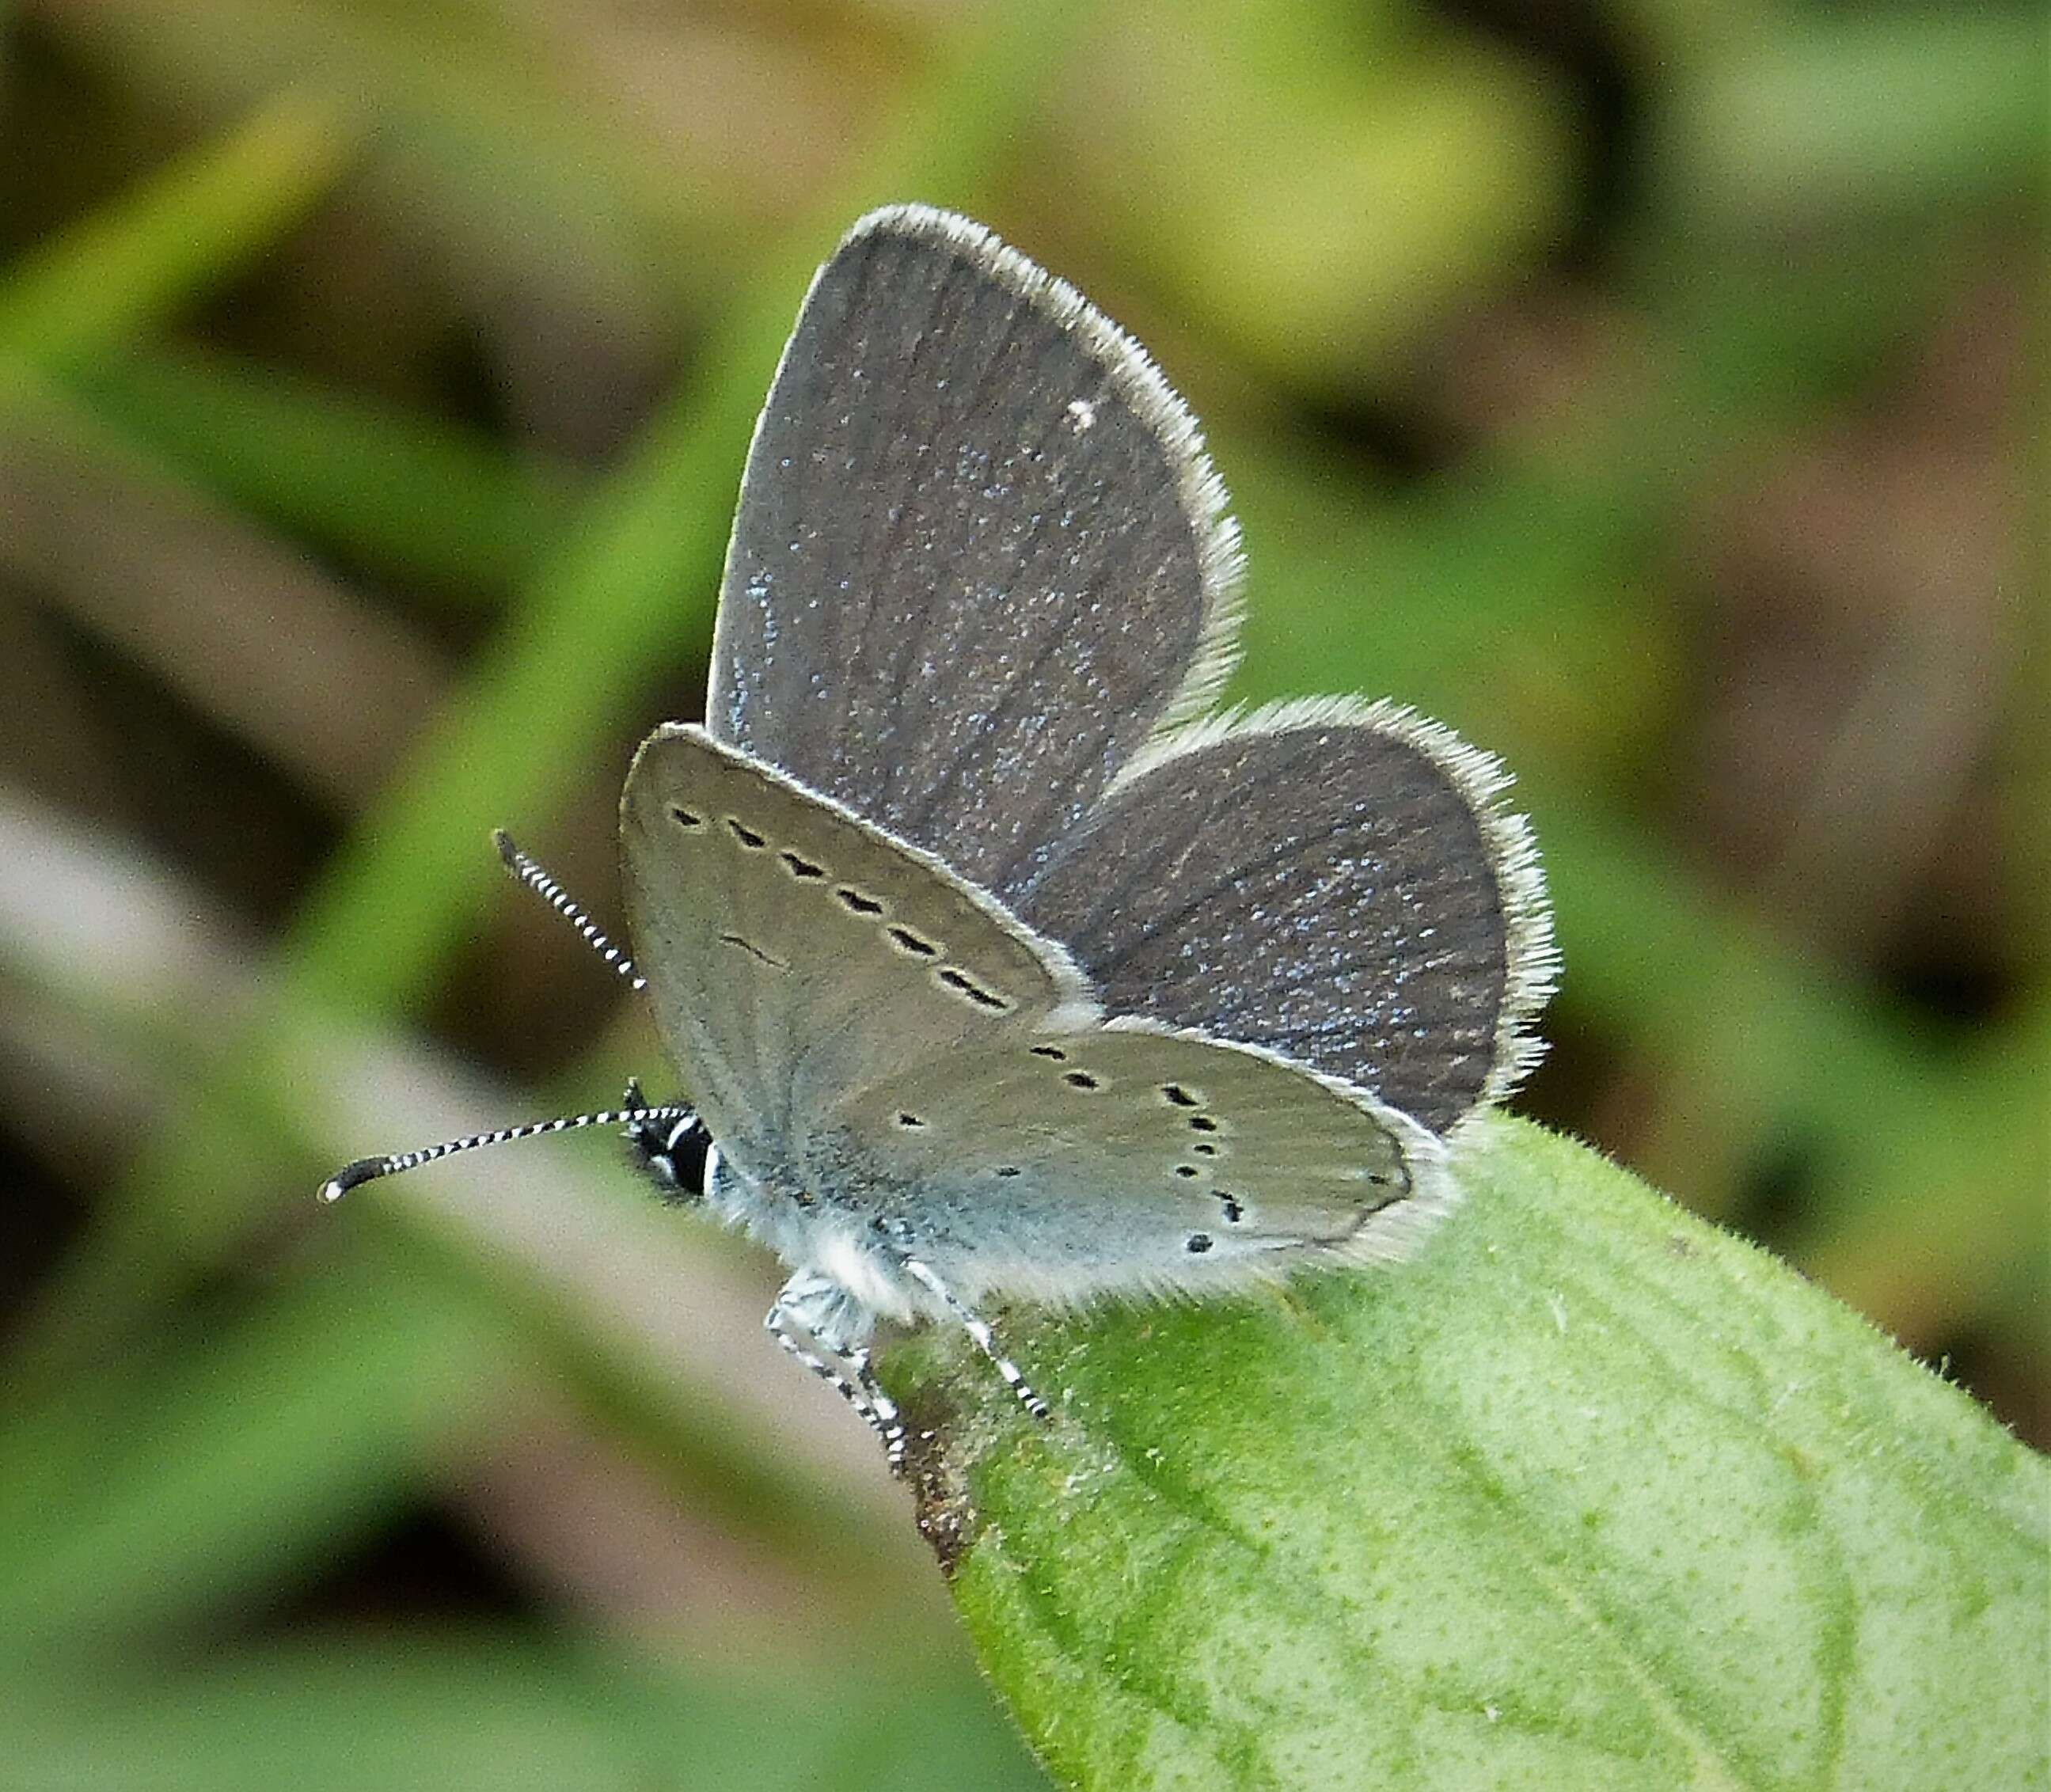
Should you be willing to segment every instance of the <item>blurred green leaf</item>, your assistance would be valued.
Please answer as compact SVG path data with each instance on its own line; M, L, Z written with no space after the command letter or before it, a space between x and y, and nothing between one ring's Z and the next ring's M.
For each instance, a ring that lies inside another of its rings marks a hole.
M1470 1197L1416 1263L1383 1275L1325 1278L1230 1310L1151 1307L1015 1324L1005 1340L1057 1414L1037 1427L994 1375L953 1344L923 1343L891 1360L890 1381L936 1440L923 1470L924 1515L992 1677L1058 1778L1080 1787L1391 1786L2019 1786L2045 1782L2043 1692L2051 1659L2051 1472L1959 1393L1912 1363L1856 1316L1760 1252L1684 1214L1590 1151L1522 1122L1496 1119L1469 1138L1462 1166Z
M84 1677L16 1677L0 1685L0 1756L16 1792L230 1792L289 1786L297 1792L449 1792L463 1788L637 1792L655 1787L772 1792L806 1785L879 1792L1023 1792L1043 1784L971 1677L863 1671L857 1698L821 1677L799 1687L684 1672L635 1658L617 1644L456 1634L378 1645L349 1637L229 1655L162 1679L143 1679L133 1669Z
M16 262L0 283L0 348L52 365L79 359L140 334L254 256L269 249L333 185L354 148L343 110L329 99L294 91L272 100L223 139L202 146L142 184L135 191Z
M1705 62L1674 96L1657 132L1666 198L1686 224L1773 229L1846 213L1923 210L1968 196L2042 194L2050 132L2045 101L2045 40L2041 9L1994 7L1880 9L1873 15L1821 14L1749 40Z
M195 482L267 519L341 549L380 570L428 581L440 592L498 597L532 573L566 520L573 487L570 471L522 460L496 443L421 416L397 414L290 376L215 357L139 351L99 357L67 370L66 383L111 424Z
M99 1639L203 1612L270 1587L402 1503L424 1458L456 1450L476 1434L522 1364L506 1331L449 1284L373 1283L332 1263L327 1275L183 1351L160 1342L156 1357L100 1377L83 1403L50 1403L14 1416L0 1443L0 1634L10 1650L84 1638Z

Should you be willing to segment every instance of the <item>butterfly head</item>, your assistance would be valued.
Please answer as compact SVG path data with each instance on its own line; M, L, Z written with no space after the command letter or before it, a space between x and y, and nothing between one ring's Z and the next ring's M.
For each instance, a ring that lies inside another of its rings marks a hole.
M636 1083L630 1083L623 1106L631 1114L622 1129L631 1161L651 1179L665 1202L678 1206L701 1201L717 1169L717 1150L708 1127L695 1112L674 1109L646 1109Z

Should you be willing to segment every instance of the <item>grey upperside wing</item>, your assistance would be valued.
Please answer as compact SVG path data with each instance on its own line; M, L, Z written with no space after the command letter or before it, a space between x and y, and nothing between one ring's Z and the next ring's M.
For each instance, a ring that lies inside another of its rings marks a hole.
M858 223L813 282L752 444L722 586L707 708L708 729L947 861L963 876L1008 897L1134 752L1165 724L1201 713L1229 670L1236 619L1237 537L1193 419L1139 346L1073 291L970 221L920 206L876 212Z
M1197 725L1139 762L1058 848L1018 904L1025 920L1072 949L1111 1009L1255 1043L1361 1086L1442 1134L1479 1105L1506 1097L1542 1049L1532 1029L1557 970L1544 888L1528 829L1500 803L1507 778L1496 762L1438 726L1399 708L1326 698Z
M645 740L628 775L621 804L626 896L635 951L661 1036L722 1151L759 1179L779 1180L791 1139L849 1091L877 1076L1002 1037L1095 1022L1099 1013L1086 982L1063 949L1038 937L937 861L691 724L668 724Z

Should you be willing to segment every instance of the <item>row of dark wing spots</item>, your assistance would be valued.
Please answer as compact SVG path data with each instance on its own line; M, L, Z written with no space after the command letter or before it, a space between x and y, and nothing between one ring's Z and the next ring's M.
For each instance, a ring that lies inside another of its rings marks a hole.
M1170 1105L1186 1108L1198 1106L1199 1099L1178 1083L1162 1084L1160 1095ZM1244 1219L1244 1206L1233 1195L1218 1190L1221 1215L1227 1224L1236 1224ZM1084 1070L1072 1070L1063 1074L1064 1083L1080 1090L1095 1091L1103 1087L1099 1078ZM1185 1247L1191 1255L1204 1255L1213 1248L1214 1240L1207 1233L1197 1232L1189 1235ZM1207 1134L1219 1131L1218 1122L1206 1114L1191 1115L1188 1122L1192 1130ZM1066 1062L1067 1053L1058 1047L1043 1044L1029 1048L1033 1055L1056 1062ZM1174 1174L1183 1179L1193 1179L1202 1174L1199 1166L1184 1162L1175 1166ZM1218 1146L1207 1141L1199 1141L1192 1146L1193 1152L1207 1157L1217 1155ZM994 1171L998 1177L1014 1177L1021 1173L1014 1166L1002 1166Z
M1200 1107L1202 1098L1177 1083L1162 1084L1159 1091L1164 1100L1172 1107L1186 1110ZM1228 1224L1237 1224L1244 1217L1244 1207L1231 1193L1216 1189L1223 1218ZM1190 1114L1186 1123L1192 1130L1202 1134L1212 1134L1220 1130L1217 1121L1205 1113ZM1187 1240L1187 1248L1192 1254L1201 1254L1211 1249L1213 1241L1207 1234L1194 1233ZM1182 1180L1195 1179L1203 1173L1200 1166L1185 1162L1176 1165L1174 1173ZM1191 1146L1193 1153L1209 1158L1218 1155L1218 1146L1201 1139Z
M1244 1219L1244 1205L1231 1193L1217 1190L1222 1216L1228 1224L1236 1224ZM1196 1106L1197 1099L1179 1084L1162 1085L1161 1094L1172 1105L1184 1107ZM1065 1072L1061 1079L1070 1087L1092 1091L1102 1087L1099 1079L1087 1072L1079 1070ZM1217 1131L1217 1122L1206 1115L1191 1115L1189 1123L1193 1129L1208 1133ZM1205 1234L1193 1234L1188 1242L1189 1251L1199 1255L1212 1248L1212 1241ZM1199 1166L1186 1162L1175 1165L1174 1175L1185 1180L1193 1179L1203 1173ZM1042 1046L1031 1048L1036 1055L1057 1059L1066 1056L1055 1048ZM1193 1148L1205 1156L1216 1156L1217 1146L1203 1141Z
M779 853L779 857L793 876L807 881L822 879L827 875L826 868L787 849ZM844 904L854 912L873 916L882 914L884 904L848 886L842 886L835 892ZM737 817L726 817L727 824L736 841L748 849L759 849L767 845L766 837ZM703 816L678 805L671 805L670 814L678 826L694 829L703 825Z
M991 1012L1006 1012L1012 1005L1005 998L955 966L945 966L936 973L940 981L981 1008ZM942 949L937 943L901 925L893 923L886 930L893 943L904 951L924 958L938 958ZM837 885L834 896L851 912L871 917L883 915L885 904L851 885ZM778 857L793 876L803 880L820 880L828 876L827 868L791 849L780 849ZM736 817L728 816L725 822L737 841L752 851L767 845L767 838ZM701 826L703 818L679 806L672 806L671 815L681 825L690 828Z

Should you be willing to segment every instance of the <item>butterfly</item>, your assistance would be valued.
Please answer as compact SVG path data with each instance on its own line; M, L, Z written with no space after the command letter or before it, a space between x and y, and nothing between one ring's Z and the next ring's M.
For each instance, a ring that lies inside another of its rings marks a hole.
M350 1165L324 1193L481 1142L615 1121L670 1199L701 1204L775 1250L791 1269L766 1322L780 1342L847 1396L902 1466L905 1427L870 1362L878 1322L960 1324L1034 1412L1047 1409L995 1342L986 1304L1209 1294L1322 1265L1401 1257L1458 1197L1447 1141L1474 1112L1506 1099L1541 1050L1533 1028L1557 970L1537 856L1498 762L1405 708L1336 697L1213 714L1235 656L1240 545L1194 420L1141 348L1072 289L965 218L908 205L863 217L815 277L754 433L722 582L705 722L660 727L635 755L620 806L631 965L541 869L501 838L509 863L643 989L689 1105L624 1107Z

